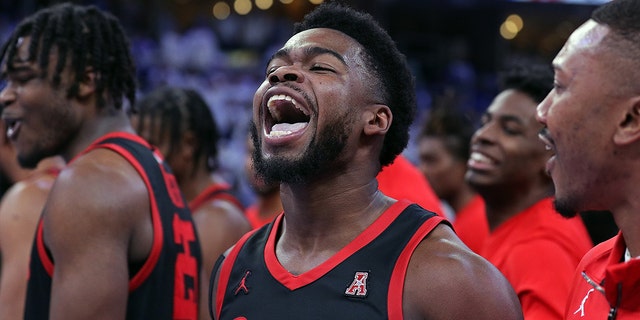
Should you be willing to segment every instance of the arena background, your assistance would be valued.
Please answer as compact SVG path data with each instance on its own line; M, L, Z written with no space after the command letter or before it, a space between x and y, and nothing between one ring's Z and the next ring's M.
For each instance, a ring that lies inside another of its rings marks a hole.
M243 171L247 125L250 117L253 92L262 80L265 61L291 34L292 25L322 0L96 0L92 1L71 1L76 3L91 4L110 11L121 19L132 40L132 48L136 61L141 95L160 85L188 86L198 89L210 104L224 138L220 160L228 178L234 184L244 203L252 201L253 195L244 182ZM405 0L353 0L344 2L373 14L387 29L409 60L415 76L419 112L413 126L413 137L436 98L446 93L456 95L456 108L472 117L483 111L497 92L496 76L502 67L514 61L525 60L550 63L570 33L589 17L592 10L605 0L590 1ZM4 41L20 19L41 8L61 1L29 0L0 0L0 41ZM412 140L405 153L410 160L415 161L415 146Z

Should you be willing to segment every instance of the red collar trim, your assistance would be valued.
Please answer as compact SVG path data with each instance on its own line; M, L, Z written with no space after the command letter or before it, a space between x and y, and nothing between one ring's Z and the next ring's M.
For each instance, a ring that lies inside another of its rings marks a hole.
M295 290L313 282L320 278L357 251L367 245L382 233L400 214L411 203L406 200L401 200L392 205L377 219L351 242L326 261L312 269L299 275L295 275L288 272L280 263L275 255L276 238L282 225L283 214L279 215L276 219L269 235L265 248L264 256L266 265L269 271L275 279L290 290Z

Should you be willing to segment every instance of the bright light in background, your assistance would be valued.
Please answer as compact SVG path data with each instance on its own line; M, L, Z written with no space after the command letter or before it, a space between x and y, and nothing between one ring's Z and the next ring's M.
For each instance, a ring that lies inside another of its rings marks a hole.
M507 17L506 21L509 21L515 24L517 28L518 32L523 28L523 21L521 17L520 16L516 14L512 14Z
M308 1L312 4L318 5L324 2L324 0L310 0Z
M273 0L255 0L255 3L256 7L262 10L266 10L270 8L273 4Z
M215 18L219 20L225 20L230 14L230 9L229 5L225 2L221 1L214 4L213 9L212 11Z
M235 0L234 3L234 10L240 15L244 15L248 14L251 10L252 8L252 4L250 0Z
M294 1L292 0L280 0L281 3L286 4L290 4Z
M522 18L516 14L512 14L507 17L505 21L501 24L500 29L500 35L505 39L509 40L514 39L517 35L522 29L524 24Z

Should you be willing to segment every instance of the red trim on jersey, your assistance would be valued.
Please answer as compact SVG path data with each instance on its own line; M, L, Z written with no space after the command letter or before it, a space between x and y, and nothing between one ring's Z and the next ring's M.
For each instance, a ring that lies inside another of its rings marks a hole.
M110 149L117 152L122 156L126 158L129 162L137 171L147 187L150 198L149 199L152 215L151 213L153 228L153 242L151 251L145 262L141 268L129 281L129 292L133 291L142 284L151 273L156 265L162 251L164 234L154 193L149 179L141 165L127 150L120 146L115 144L103 144L98 147L101 148Z
M46 248L44 243L43 232L43 221L44 220L40 219L37 227L36 238L36 243L39 257L42 264L47 273L51 277L53 277L54 265L52 261L47 253Z
M102 148L113 149L117 149L128 155L124 157L128 159L134 158L126 150L114 145L96 146L102 141L111 138L118 137L135 141L145 146L150 147L148 143L140 137L131 133L121 132L113 132L95 140L84 150L70 160L67 164L71 164L76 159L94 149ZM36 243L39 257L44 268L50 277L53 277L54 267L54 263L49 256L47 252L43 236L43 220L41 219L37 227L36 234ZM154 242L151 254L144 266L136 276L144 269L152 256L153 256L157 241L159 239L159 247L155 256L155 260L153 264L145 277L148 275L157 261L161 250L162 245L161 241L163 236L157 209L154 207L152 211L154 229L160 230L159 234L154 231ZM134 166L141 175L147 186L148 190L152 190L147 177L143 173L142 167L135 161L136 164ZM57 176L62 170L55 168L50 170L46 173L52 174ZM133 278L129 284L129 292L141 284L132 285ZM152 203L155 203L153 192L150 192L152 199ZM144 278L139 281L141 283Z
M403 299L402 301L406 273L411 256L417 247L428 234L439 224L446 220L440 216L434 216L424 222L412 237L403 250L397 260L393 270L388 290L388 307L387 305L389 319L403 319Z
M152 187L146 174L140 163L124 148L115 144L107 144L99 145L101 142L111 138L121 138L135 141L151 149L151 146L143 139L135 134L124 132L114 132L103 136L95 141L83 152L76 156L72 161L80 155L84 154L94 149L103 148L112 150L119 153L122 156L135 168L146 185L149 195L151 214L153 229L153 242L150 254L141 268L129 281L129 292L133 291L143 283L153 270L160 256L162 249L164 236L158 209L154 193Z
M239 210L244 211L244 207L238 199L229 193L230 189L229 185L220 183L222 184L215 184L211 185L206 188L191 201L189 203L189 208L194 214L201 206L210 201L217 200L222 200L227 201L231 203L236 206Z
M264 254L266 266L274 278L290 290L294 290L316 281L350 256L368 244L381 234L400 214L411 203L406 200L401 200L392 205L366 229L352 241L334 255L321 264L310 270L299 275L294 275L290 273L281 265L276 256L275 251L276 237L279 231L283 217L283 215L278 216L275 222L267 241Z
M131 140L151 149L155 149L146 141L139 136L131 133L125 132L111 132L93 141L87 148L71 159L68 163L69 164L73 162L82 155L98 147L97 145L103 141L112 138L121 138Z
M218 279L219 279L216 290L215 302L216 314L216 319L220 319L221 310L229 279L233 266L238 255L241 249L245 243L257 230L252 230L245 234L234 246L231 250L229 254L225 259L222 264L220 268Z

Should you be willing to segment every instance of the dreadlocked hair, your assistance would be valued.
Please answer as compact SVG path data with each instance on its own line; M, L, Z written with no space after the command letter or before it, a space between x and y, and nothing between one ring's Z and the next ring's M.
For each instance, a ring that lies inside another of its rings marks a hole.
M28 60L37 63L41 71L40 78L48 78L50 56L56 49L57 60L52 77L52 84L55 89L60 85L62 71L68 66L73 69L74 79L67 92L69 98L77 96L80 82L87 68L92 68L96 75L95 81L98 107L106 106L105 91L109 99L117 109L122 108L124 97L132 106L135 102L136 83L135 78L135 67L130 52L128 39L118 19L111 14L100 10L94 6L82 6L69 3L63 3L39 11L21 22L3 45L0 54L0 62L4 62L10 70L18 48L19 39L27 36L31 37Z
M414 80L404 56L398 49L395 42L370 14L357 11L345 5L334 2L325 2L304 17L303 21L295 24L294 29L294 34L313 28L327 28L339 31L356 40L365 50L365 60L377 81L374 87L382 91L384 103L388 105L393 115L393 121L385 137L379 160L383 167L392 163L397 155L401 153L407 145L409 138L409 128L414 118L416 111L415 88Z
M161 132L169 132L169 152L165 157L169 158L175 151L183 133L187 131L192 131L197 139L197 145L194 152L194 157L198 166L203 158L206 163L207 169L211 172L217 169L218 142L220 138L214 117L208 105L201 95L193 89L169 87L161 87L142 97L136 106L136 114L138 118L138 132L143 132L146 118L151 128L157 128L159 132L151 132L152 136L159 137ZM159 126L155 126L159 122Z

